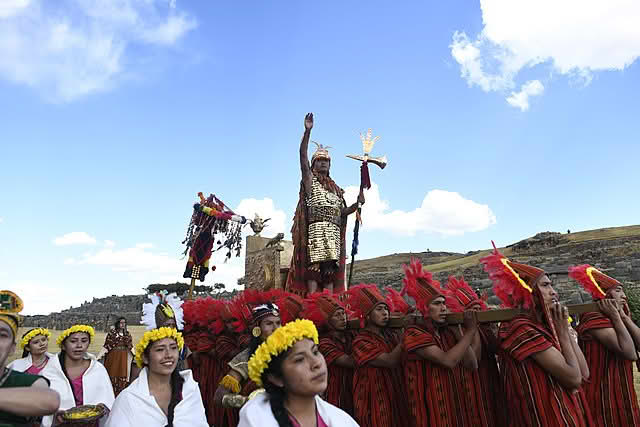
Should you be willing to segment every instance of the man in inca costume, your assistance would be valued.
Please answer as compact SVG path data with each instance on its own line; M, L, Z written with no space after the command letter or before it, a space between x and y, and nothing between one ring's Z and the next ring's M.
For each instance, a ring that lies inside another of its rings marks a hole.
M300 161L302 176L299 201L296 209L292 231L294 249L286 287L288 291L304 296L322 289L339 290L343 289L346 252L345 241L347 217L356 211L358 203L347 207L344 198L344 191L331 179L329 174L331 161L327 147L317 144L317 149L313 155L310 165L308 159L308 148L313 121L313 113L308 113L305 118L305 129L300 148ZM357 202L364 203L364 194L360 192Z

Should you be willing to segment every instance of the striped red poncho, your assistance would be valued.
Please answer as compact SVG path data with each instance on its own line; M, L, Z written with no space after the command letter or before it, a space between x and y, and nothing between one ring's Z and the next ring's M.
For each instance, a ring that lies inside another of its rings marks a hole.
M633 362L610 350L591 336L590 331L605 328L614 328L609 318L599 312L591 312L582 316L580 324L577 329L580 344L590 369L590 380L584 387L587 400L590 404L591 412L596 425L607 427L621 427L640 426L640 413L638 401L633 382Z
M353 357L356 364L353 381L354 403L354 413L356 420L361 426L374 427L387 427L408 426L408 415L402 369L400 367L394 368L373 367L370 362L382 354L391 352L398 343L398 338L391 334L383 336L367 330L362 330L354 340L353 345Z
M544 427L583 427L587 425L578 400L579 395L564 387L539 365L532 357L535 354L551 348L554 342L551 332L543 325L527 315L521 315L508 322L502 324L499 331L499 337L501 342L500 355L505 398L508 405L509 425Z
M478 373L463 367L462 363L451 369L424 359L415 354L416 350L434 345L438 346L442 351L448 351L456 345L457 340L452 330L448 328L441 328L437 334L431 327L412 326L406 329L404 336L404 346L408 354L405 377L412 425L417 427L438 426L489 426L488 421L481 402L482 392L478 381L474 381L472 377Z
M328 385L325 394L326 401L352 415L353 413L353 382L354 370L350 368L339 366L333 362L340 357L346 355L351 355L351 340L347 338L344 342L328 334L321 337L319 341L319 349L326 361L328 372Z

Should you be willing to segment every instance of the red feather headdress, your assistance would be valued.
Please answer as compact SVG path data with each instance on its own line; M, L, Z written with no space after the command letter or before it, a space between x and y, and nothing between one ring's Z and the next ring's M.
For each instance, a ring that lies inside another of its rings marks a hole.
M448 294L446 290L441 288L440 283L434 279L431 273L423 269L422 265L418 259L412 258L409 266L403 265L405 276L403 280L404 287L401 294L407 294L414 299L416 303L416 307L425 317L428 316L429 310L428 306L435 298L441 296L447 298Z
M448 280L447 289L449 290L456 301L464 310L475 304L479 304L482 308L482 310L486 310L487 308L485 301L476 294L476 293L462 277L458 279L451 275ZM455 310L450 307L453 311L461 311L459 310Z
M400 313L406 315L414 311L414 307L411 306L404 298L401 293L391 287L384 288L387 292L386 300L391 312Z
M607 291L618 286L623 286L620 282L606 275L595 268L587 264L569 267L569 276L580 283L586 291L590 293L593 299L597 300L605 298Z
M304 302L305 306L304 312L303 314L304 318L311 320L319 329L327 326L329 318L340 308L345 309L344 303L337 298L337 296L332 295L327 289L322 292L318 292L308 295Z
M499 297L506 306L513 307L521 307L528 309L534 306L532 293L534 283L545 273L542 269L524 264L517 263L509 260L502 254L497 249L493 241L494 252L480 260L493 283L493 288L495 295Z
M360 284L359 285L353 286L346 291L347 299L347 308L353 311L353 314L362 321L373 310L375 306L381 303L387 304L376 284Z
M302 311L304 307L304 300L299 296L295 294L287 292L283 292L283 294L276 300L276 304L280 312L280 316L282 325L284 325L290 322L299 318Z

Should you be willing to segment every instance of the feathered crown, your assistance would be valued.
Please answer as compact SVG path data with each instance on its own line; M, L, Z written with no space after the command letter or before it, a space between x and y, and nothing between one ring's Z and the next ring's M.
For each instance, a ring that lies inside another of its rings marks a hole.
M323 292L318 292L308 295L304 302L305 309L304 310L303 316L313 322L317 328L322 328L327 326L329 318L340 308L345 309L344 304L339 299L334 297L326 288Z
M428 316L428 305L437 297L442 296L446 298L448 295L447 291L441 288L439 282L434 279L431 273L423 269L421 262L418 259L412 258L409 266L403 265L405 276L403 280L404 287L401 294L407 294L414 299L416 303L416 307L424 316Z
M409 305L400 292L391 287L384 288L387 292L386 298L387 304L392 312L399 313L406 315L415 309L410 304Z
M504 304L510 307L522 307L526 309L533 307L533 286L540 277L544 274L544 270L532 266L511 261L498 251L493 241L494 252L480 260L493 283L494 294L502 300Z
M620 282L606 275L595 268L587 264L585 264L569 268L569 276L580 283L587 292L589 292L594 300L605 298L607 291L618 286L623 286Z
M327 146L325 146L314 141L312 141L316 146L317 147L315 152L313 153L311 162L312 166L315 161L315 160L320 159L331 160L330 155L328 149L333 147Z
M381 303L387 304L383 296L375 284L358 284L360 285L353 286L346 291L347 299L347 307L353 311L354 315L362 320L375 308L375 306Z
M451 292L453 297L462 308L465 309L475 304L480 304L483 310L487 309L486 303L483 299L478 297L476 293L462 277L458 279L453 276L450 276L447 285L447 289ZM456 311L453 307L452 311Z
M175 319L177 329L181 330L183 327L183 319L182 300L174 293L168 294L166 290L150 295L151 302L143 304L143 314L141 319L141 323L146 326L146 330L156 329L163 320L171 318Z

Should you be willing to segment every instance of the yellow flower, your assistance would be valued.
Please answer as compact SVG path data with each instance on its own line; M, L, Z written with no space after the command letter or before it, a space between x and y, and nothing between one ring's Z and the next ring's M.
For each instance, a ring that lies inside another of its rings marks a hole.
M90 337L90 342L95 337L95 331L93 327L86 325L75 325L62 332L62 334L57 338L56 342L59 347L61 347L64 340L69 336L74 333L81 332L87 333Z
M174 338L180 351L184 345L184 340L181 333L174 328L164 327L160 328L151 330L146 332L136 346L135 357L136 363L139 368L142 368L144 364L143 356L146 349L150 343L166 338Z
M27 346L32 339L38 335L42 335L48 337L46 338L50 338L51 334L49 330L45 328L36 328L31 331L25 335L22 339L20 343L20 348L23 349Z
M306 319L298 319L277 329L260 345L251 358L248 363L249 378L253 381L260 387L262 387L262 374L267 369L272 358L286 351L298 341L305 338L313 339L314 343L318 344L318 333L314 323Z

